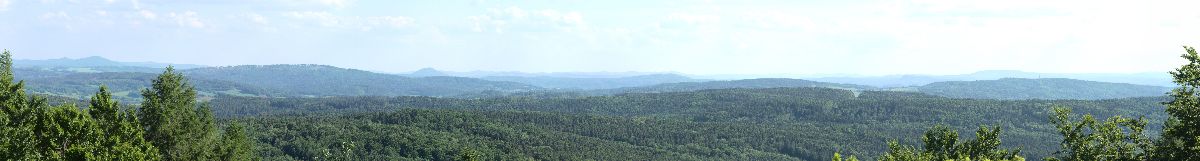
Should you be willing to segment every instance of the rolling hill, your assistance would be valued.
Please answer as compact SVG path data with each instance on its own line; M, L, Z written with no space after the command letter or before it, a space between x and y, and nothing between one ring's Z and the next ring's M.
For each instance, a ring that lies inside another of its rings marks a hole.
M369 96L406 96L410 95L425 96L453 96L488 92L495 93L506 93L541 89L534 86L511 82L491 81L473 78L439 76L414 78L320 65L246 65L248 66L210 67L181 70L192 82L202 96L210 97L220 95L275 97ZM139 90L146 87L155 76L162 72L161 68L138 67L132 66L110 67L18 67L14 72L16 79L26 81L30 91L34 93L72 98L85 98L92 95L100 85L107 85L115 94L114 98L127 102L139 101ZM135 71L133 72L110 72L112 71ZM84 72L77 69L89 69Z
M1041 158L1052 155L1058 149L1060 137L1047 119L1050 107L1059 105L1071 107L1077 112L1095 114L1099 119L1118 115L1147 117L1151 129L1160 128L1166 114L1162 112L1164 97L1149 97L1099 100L1014 100L958 99L907 92L881 91L862 91L856 96L853 91L824 88L770 88L765 89L718 89L684 92L640 93L572 98L533 99L521 97L505 97L481 99L464 99L425 97L357 97L279 98L224 97L213 100L214 115L232 118L259 116L240 120L259 126L261 138L296 138L262 141L259 146L282 160L313 157L324 147L335 147L347 142L370 146L356 155L367 160L404 160L393 158L414 157L412 149L433 146L425 151L436 156L454 156L459 148L473 147L486 152L492 159L531 158L535 160L583 160L563 157L606 158L613 160L635 160L668 154L663 160L828 160L833 152L868 157L877 156L886 150L888 140L896 139L905 144L919 143L921 132L932 125L945 124L964 131L982 125L1003 126L1004 147L1019 147L1028 158ZM315 151L298 151L293 149L319 150Z
M693 91L709 89L721 89L744 88L748 89L767 88L796 87L819 87L860 90L865 89L874 89L874 87L858 85L821 82L798 79L776 78L760 78L758 79L730 80L724 81L690 82L672 83L668 83L649 86L637 87L631 87L591 91L590 93L605 94L632 93L653 93L672 92Z
M159 62L120 62L97 56L87 57L74 59L70 58L49 59L43 60L14 60L14 66L17 67L136 67L159 68L164 68L168 66L173 66L179 69L186 69L207 67L203 65L187 64L157 63Z
M1162 95L1171 89L1167 87L1101 82L1059 78L1030 79L1022 78L1006 78L995 80L937 82L915 88L920 92L955 98L1005 99L1101 99L1135 97L1156 96Z
M605 89L629 87L648 86L669 83L692 82L706 81L704 80L694 79L684 76L673 74L653 74L651 75L645 75L624 77L612 78L582 78L560 77L539 76L535 77L507 76L502 76L482 77L482 79L497 81L503 81L516 82L528 84L546 88L561 89L581 89L585 90L596 89Z
M801 77L803 78L817 81L841 83L867 85L879 87L897 87L920 86L936 82L957 81L992 80L1006 78L1026 78L1030 79L1051 78L1062 78L1104 82L1125 83L1142 85L1163 86L1173 86L1170 76L1163 72L1125 73L1045 73L1029 72L1010 70L985 70L966 74L950 75L899 75L877 76L846 76L824 77Z
M140 90L147 87L158 74L125 72L121 73L73 73L54 76L47 76L28 78L17 78L26 82L27 90L34 93L68 98L83 99L90 97L95 93L100 85L106 85L113 94L114 98L127 103L134 103L140 99ZM279 96L285 94L275 90L226 81L192 78L190 83L196 87L200 96L211 98L220 95L251 96Z
M182 71L185 75L197 78L227 81L280 90L284 92L304 96L347 96L362 95L395 96L417 95L424 96L449 96L488 91L511 92L539 89L538 87L519 83L491 81L472 78L439 76L415 78L321 65L244 65L242 66L200 68Z

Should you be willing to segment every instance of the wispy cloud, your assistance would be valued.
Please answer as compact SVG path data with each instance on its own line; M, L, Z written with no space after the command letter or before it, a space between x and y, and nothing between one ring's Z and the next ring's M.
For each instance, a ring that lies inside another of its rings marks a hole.
M287 12L282 14L283 16L291 18L295 20L313 22L321 27L330 28L353 29L368 31L379 28L401 28L408 27L414 24L416 21L412 18L401 16L343 16L335 15L331 13L322 11L305 11L301 12Z
M5 11L9 9L7 8L11 5L12 1L13 0L0 0L0 11Z
M197 13L193 11L187 11L180 13L175 13L173 12L168 14L168 17L172 19L178 26L196 28L205 28L205 23L201 21Z
M513 6L506 8L490 8L486 10L488 14L469 16L465 18L473 23L472 30L478 32L491 31L497 33L503 33L509 30L532 31L545 31L549 30L558 31L583 31L589 29L582 13L575 11L561 11L552 9L528 10Z
M168 53L177 55L220 53L227 57L274 56L266 53L292 52L312 59L247 59L242 62L269 61L276 63L310 62L385 70L404 71L454 59L453 64L434 64L452 70L500 69L525 71L670 70L693 73L800 73L813 71L869 74L898 73L954 74L986 69L1011 69L1046 72L1135 71L1160 71L1171 68L1166 62L1177 59L1178 45L1197 44L1200 30L1200 10L1193 9L1200 1L1188 0L1131 1L939 0L896 1L884 0L852 1L705 1L701 2L591 1L550 2L536 1L486 1L284 0L230 0L194 1L131 0L79 1L64 0L26 1L0 0L1 17L12 22L0 27L0 43L45 50L37 56L60 57L64 54L127 53ZM143 46L157 43L165 46L184 44L247 46L233 51L205 52L181 46L114 50L112 46ZM77 44L79 49L64 49L49 45L81 39L123 37L122 41L93 41ZM320 55L343 50L354 50L351 57L332 59ZM353 57L379 57L380 65L366 65ZM175 60L199 63L224 61L196 58ZM146 55L150 58L176 59L170 56ZM421 55L416 53L439 53L435 55Z

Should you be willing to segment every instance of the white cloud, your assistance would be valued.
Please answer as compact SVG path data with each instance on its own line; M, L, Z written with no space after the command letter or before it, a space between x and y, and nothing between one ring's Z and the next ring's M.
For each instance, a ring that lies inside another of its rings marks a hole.
M669 15L668 14L667 19L672 20L681 21L691 25L701 24L705 24L720 23L720 16L712 15L692 14L680 13L673 13Z
M536 31L540 32L553 30L571 32L586 31L590 29L581 13L574 11L560 11L551 9L537 10L527 10L516 7L510 7L502 9L493 8L487 9L488 14L482 15L468 16L466 19L472 22L471 30L477 32L492 31L496 33L503 33L510 30L531 31Z
M41 4L36 0L0 0L0 9L20 12L11 15L32 15L25 18L36 22L15 22L22 33L58 32L52 29L33 30L44 26L67 26L81 32L112 32L125 35L132 31L170 32L202 30L152 30L156 28L203 29L214 35L262 32L310 34L321 38L362 39L350 36L368 35L391 38L407 36L406 42L430 42L429 37L452 46L469 43L482 45L449 49L421 46L430 51L452 51L471 57L469 53L503 47L507 53L530 53L514 57L551 57L546 60L603 55L611 62L637 58L646 62L632 62L627 69L638 70L638 66L690 72L784 72L824 67L834 70L827 72L952 74L984 69L1015 69L1048 72L1125 71L1145 71L1169 69L1169 63L1158 63L1177 59L1178 45L1195 44L1200 35L1200 10L1190 9L1200 5L1196 0L1167 0L1144 2L1101 0L1033 1L944 0L824 2L814 6L807 2L715 1L708 4L669 2L669 6L654 5L625 8L586 7L576 10L554 4L537 4L538 8L520 8L524 2L479 5L449 6L431 11L403 11L416 15L394 16L389 9L425 6L427 2L377 2L396 6L368 4L347 0L252 0L242 4L227 5L226 0L201 3L129 0L45 0L48 4ZM338 31L376 31L404 30L400 32L374 32L370 34L345 34ZM675 61L656 66L654 62L687 56L688 61ZM402 51L408 50L374 46L377 50ZM560 66L546 65L546 70L575 64ZM126 26L105 24L134 24L131 30ZM617 70L613 68L595 67L588 69ZM484 34L461 34L466 30ZM418 21L412 17L431 18ZM196 36L203 39L217 39L212 37ZM503 7L479 9L498 5Z
M756 27L768 29L789 29L810 30L820 25L814 23L811 17L804 15L792 14L776 11L753 11L741 15L742 20L747 24L752 24Z
M380 16L376 17L367 17L366 20L369 24L373 25L386 26L397 28L405 27L413 24L414 20L411 18L399 16Z
M59 12L54 12L46 13L40 16L39 18L43 20L67 20L71 19L70 15L63 11L57 11Z
M140 10L138 14L142 17L149 20L153 20L157 19L158 15L153 12L148 10Z
M342 8L349 4L350 3L349 1L351 0L318 0L319 3L337 8Z
M473 23L472 30L472 31L477 32L483 32L494 27L484 25L492 25L496 23L492 21L492 20L490 16L484 15L479 15L475 16L468 16L467 19Z
M267 18L259 14L254 13L250 13L245 15L246 18L257 24L264 25L270 24L269 23L267 20Z
M174 21L176 25L185 27L200 28L205 28L205 23L200 20L197 13L193 11L187 11L183 13L177 13L173 12L168 14L168 17Z
M298 20L314 22L320 26L330 28L354 29L367 31L379 28L401 28L408 27L414 24L415 20L413 18L401 16L341 16L322 11L319 12L309 11L303 12L291 12L283 13L283 16Z
M11 4L12 3L11 0L0 0L0 11L6 11Z
M306 11L304 12L288 12L283 14L284 16L289 17L296 19L310 20L317 21L321 25L327 27L337 27L342 25L341 18L335 16L330 13L326 12L320 12Z

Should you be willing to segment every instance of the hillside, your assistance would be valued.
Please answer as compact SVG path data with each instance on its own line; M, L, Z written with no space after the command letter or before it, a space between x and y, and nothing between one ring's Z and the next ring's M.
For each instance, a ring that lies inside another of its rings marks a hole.
M961 81L992 80L1006 78L1025 78L1029 79L1052 78L1062 78L1104 82L1125 83L1142 85L1163 86L1173 86L1175 85L1171 80L1170 76L1163 72L1129 73L1045 73L1029 72L1010 70L986 70L966 74L948 75L899 75L877 76L847 76L825 77L803 77L805 78L817 81L841 83L867 85L879 87L899 87L920 86L936 82L953 81Z
M205 67L203 65L187 64L157 63L158 62L120 62L97 56L87 57L74 59L70 58L49 59L43 60L14 60L15 67L40 67L59 68L82 67L135 67L158 68L164 68L168 66L173 66L179 69L185 69Z
M464 99L421 97L250 98L246 97L223 97L213 101L214 115L235 118L256 126L259 138L298 138L260 141L259 147L275 159L312 157L323 147L337 147L345 143L372 147L354 155L369 160L395 160L399 158L440 158L453 156L459 149L474 148L493 160L532 158L538 160L576 160L586 158L617 160L664 157L668 160L827 160L834 151L861 156L876 156L886 148L886 140L897 139L906 144L915 144L924 129L935 124L945 124L961 129L970 129L980 125L1000 125L1003 129L1004 147L1020 147L1028 158L1043 158L1057 150L1060 137L1046 119L1051 106L1060 105L1074 108L1077 112L1094 114L1101 118L1118 115L1147 117L1151 129L1159 128L1165 116L1160 97L1099 100L996 100L956 99L904 92L866 91L855 97L852 91L824 88L770 88L766 89L723 89L686 92L644 93L572 98L533 99L521 97L508 97L484 99ZM412 108L429 110L400 110Z
M1163 95L1171 89L1166 87L1113 83L1057 78L1032 79L1020 78L1006 78L995 80L937 82L915 88L920 92L948 97L961 98L1004 99L1101 99L1135 97L1156 96Z
M227 81L280 90L289 93L305 96L348 96L363 95L396 96L416 95L425 96L449 96L488 91L511 92L538 89L538 87L518 83L490 81L472 78L454 77L425 77L415 78L321 65L246 65L242 66L202 68L182 71L187 75L197 78Z
M694 82L705 81L674 74L654 74L652 75L646 75L612 78L586 78L556 77L542 76L532 77L510 76L502 76L482 77L482 79L497 81L503 81L516 82L528 84L546 88L561 89L581 89L585 90L596 89L605 89L629 87L647 86L667 83Z
M49 95L67 98L84 99L93 95L100 84L108 87L110 91L114 92L113 97L127 103L135 103L140 100L140 90L146 88L157 75L146 73L69 73L67 74L55 75L47 74L43 76L31 77L16 77L20 80L25 80L28 92ZM280 96L286 94L279 91L226 81L192 78L189 82L195 86L201 96L210 98L219 95L258 96Z
M758 79L730 80L722 81L692 82L670 83L639 87L631 87L612 89L590 91L590 93L603 94L636 93L651 93L672 92L693 91L709 89L721 89L744 88L752 89L757 88L803 87L821 87L845 89L873 89L873 87L867 86L848 84L844 84L821 82L798 79L776 78L760 78Z

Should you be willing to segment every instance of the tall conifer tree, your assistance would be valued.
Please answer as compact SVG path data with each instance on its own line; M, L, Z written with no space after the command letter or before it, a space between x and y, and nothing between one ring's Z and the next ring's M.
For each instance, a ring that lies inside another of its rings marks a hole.
M216 139L210 109L196 105L196 90L187 81L182 74L175 71L173 67L169 67L153 81L151 88L142 91L143 100L139 114L141 123L145 130L145 139L160 149L160 154L167 160L211 160L215 155L212 142Z

